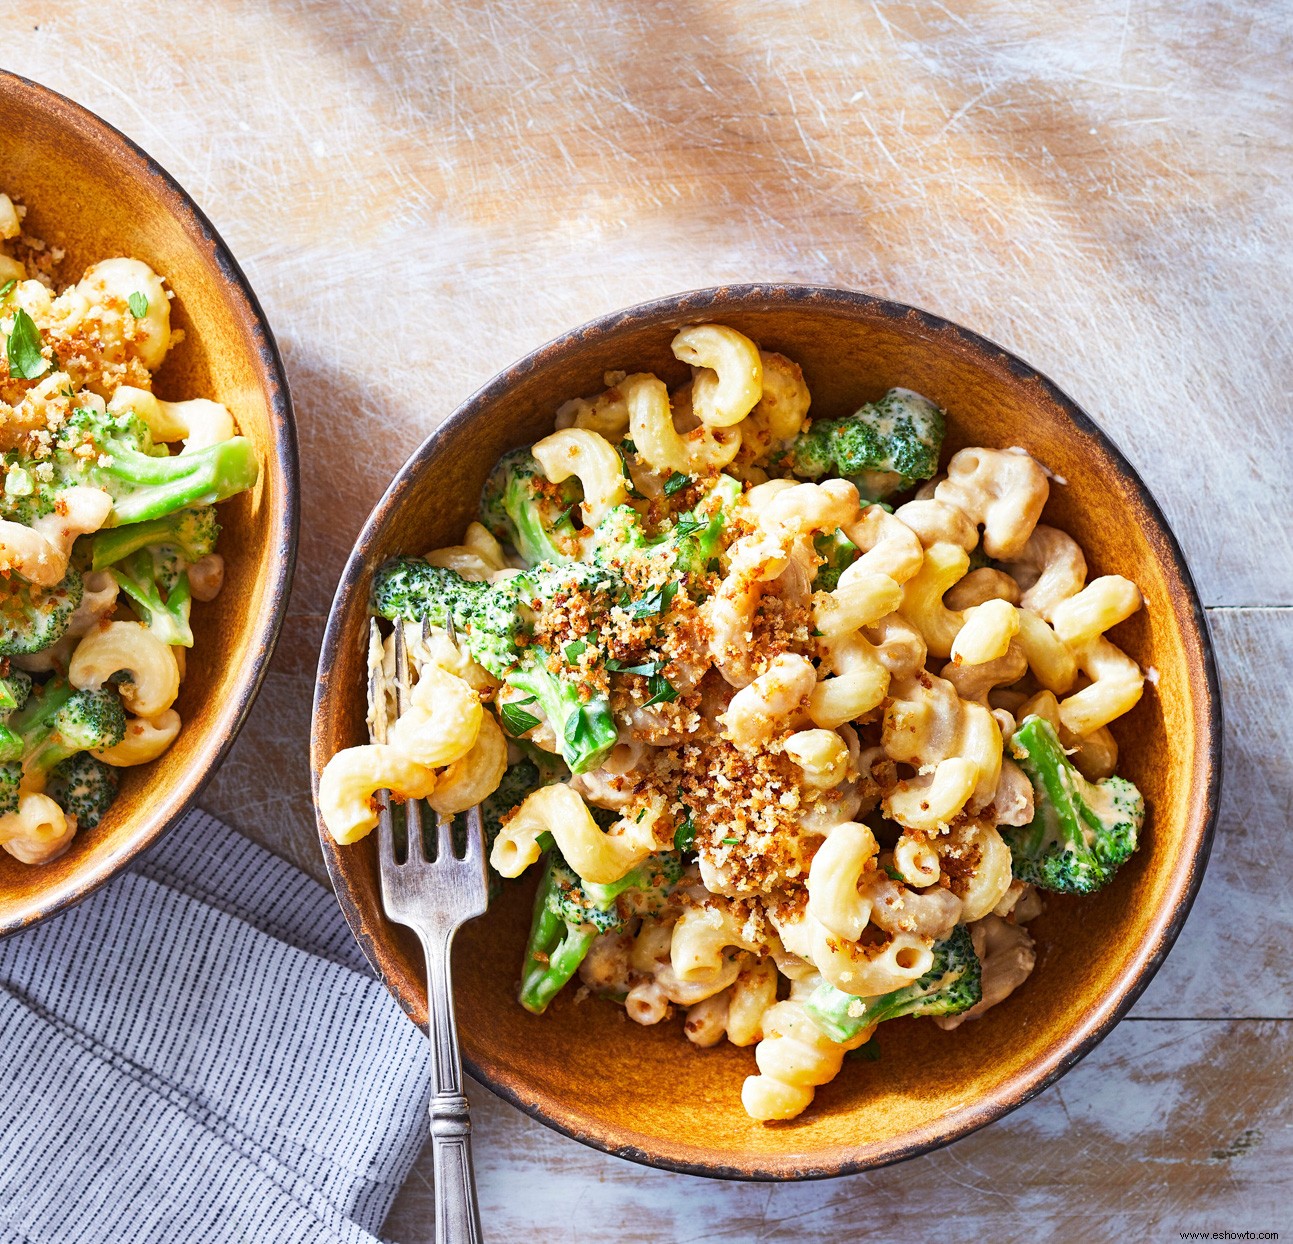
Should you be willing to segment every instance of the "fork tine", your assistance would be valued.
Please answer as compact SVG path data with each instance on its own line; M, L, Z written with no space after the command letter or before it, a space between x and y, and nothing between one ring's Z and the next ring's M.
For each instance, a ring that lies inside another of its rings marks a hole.
M483 861L484 853L484 834L482 817L479 807L473 807L467 811L467 824L466 847L464 858L466 863L479 865Z
M397 717L402 716L407 709L410 692L409 665L404 624L401 620L395 623L395 646Z
M445 862L456 859L453 842L452 829L454 817L438 813L437 820L437 853L436 858L437 862Z
M408 863L427 863L427 858L423 828L423 804L421 800L409 799L404 803L407 835L407 854L406 858Z
M396 863L394 851L393 830L393 818L390 806L390 795L387 790L379 793L383 801L378 823L379 864L384 877L385 870Z

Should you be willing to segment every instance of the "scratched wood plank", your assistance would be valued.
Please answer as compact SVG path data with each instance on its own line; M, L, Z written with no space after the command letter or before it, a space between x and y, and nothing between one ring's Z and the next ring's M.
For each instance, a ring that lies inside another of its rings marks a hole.
M1059 1084L1009 1117L945 1149L893 1168L818 1184L762 1185L723 1183L650 1170L600 1156L542 1127L473 1085L471 1093L483 1219L492 1239L622 1240L629 1244L760 1241L1054 1241L1177 1240L1179 1230L1281 1231L1293 1230L1293 1133L1287 1117L1287 1071L1293 1056L1293 1024L1285 1022L1128 1021ZM429 1165L423 1162L407 1184L385 1226L400 1244L432 1244Z
M1287 207L1293 139L1289 78L1293 8L1247 0L1092 0L1052 7L1007 0L783 5L775 0L656 0L564 6L543 0L477 5L292 0L257 6L230 0L182 8L151 0L113 4L111 63L82 0L20 0L5 7L4 63L74 94L139 139L193 191L242 259L284 343L300 410L307 489L299 609L322 613L337 569L362 516L399 460L473 387L541 340L595 314L684 286L763 278L839 282L927 306L999 339L1054 376L1113 432L1165 503L1211 604L1278 604L1293 601L1293 527L1268 517L1293 511L1293 431L1284 379L1293 363L1293 259Z
M474 387L540 341L598 313L684 287L759 278L843 283L928 307L992 336L1051 374L1114 434L1165 506L1210 605L1293 605L1293 421L1288 414L1293 260L1287 204L1293 181L1293 9L1246 0L1080 0L1060 7L995 0L722 4L722 0L464 5L394 0L168 5L162 0L11 0L0 15L2 64L75 96L145 145L195 194L246 267L283 345L301 424L304 528L292 616L253 720L205 799L212 809L318 876L303 749L319 634L339 569L365 514L405 455ZM1224 1017L1287 1017L1291 779L1286 763L1292 614L1261 610L1212 614L1229 711L1226 801L1214 859L1181 943L1129 1022L1061 1084L1007 1121L940 1154L873 1176L795 1188L735 1187L640 1170L557 1137L476 1089L485 1212L493 1237L668 1239L918 1239L937 1220L941 1238L1174 1238L1177 1229L1287 1229L1289 1025ZM403 1244L429 1240L429 1164L423 1158L388 1226Z

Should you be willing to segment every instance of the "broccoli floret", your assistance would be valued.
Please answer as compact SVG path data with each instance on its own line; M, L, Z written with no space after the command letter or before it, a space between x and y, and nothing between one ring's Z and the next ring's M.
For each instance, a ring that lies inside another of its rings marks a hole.
M214 552L220 530L213 505L179 510L158 519L116 527L97 533L91 540L91 568L96 571L106 569L141 549L152 546L173 547L179 557L191 565Z
M912 984L890 993L868 998L855 997L825 982L814 989L806 1005L809 1015L818 1028L835 1042L848 1042L865 1028L883 1021L903 1016L956 1015L979 1003L981 996L981 964L974 950L970 933L964 925L958 925L949 936L932 946L933 963L929 971Z
M859 557L860 550L842 531L823 533L814 538L814 547L818 555L825 559L818 568L813 583L816 589L824 591L834 591L838 586L840 574Z
M7 761L0 764L0 815L5 815L17 811L19 807L19 793L22 776L22 764L17 761Z
M480 505L481 521L500 541L512 545L528 564L569 561L578 555L578 547L573 538L582 491L575 476L559 484L549 481L528 449L522 448L505 453L492 470L483 488Z
M605 886L581 881L549 841L535 903L534 915L525 958L520 996L523 1007L541 1015L555 995L575 973L597 935L623 927L625 920L617 900L637 890L645 909L662 902L683 873L680 855L673 851L650 857L620 880Z
M60 584L50 588L41 588L14 575L0 581L0 657L31 654L49 648L63 636L83 595L83 582L79 572L71 565Z
M49 456L41 462L53 471L37 473L33 464L12 453L5 457L10 470L17 467L30 489L14 496L7 487L0 504L2 516L27 524L54 511L61 493L74 485L88 485L109 492L114 504L106 526L119 526L157 519L179 509L212 505L254 485L259 475L255 450L248 439L239 436L191 453L171 455L164 446L154 445L147 423L131 412L113 414L79 407L55 433Z
M1064 893L1086 894L1105 886L1136 849L1145 813L1144 799L1131 781L1114 775L1097 783L1088 782L1067 758L1053 726L1045 718L1030 716L1017 729L1011 742L1014 756L1033 784L1035 807L1032 823L1023 827L1000 826L1001 834L1011 849L1014 877L1044 889Z
M0 677L0 716L23 708L31 694L32 686L31 676L24 671L15 668Z
M856 484L864 500L876 500L934 476L945 431L945 419L938 407L917 393L904 389L892 389L879 401L867 404L847 418L814 421L808 430L799 434L788 450L783 462L794 475L813 480L827 474L848 478Z
M32 693L23 709L11 715L8 726L23 741L23 773L47 775L58 763L79 752L113 747L124 738L126 723L124 710L115 689L105 687L99 691L74 690L63 677L52 679Z
M118 777L115 769L87 753L81 752L62 761L50 771L46 791L67 813L75 817L79 828L95 828L115 798L118 790Z
M582 773L599 766L618 741L618 731L606 697L596 696L582 700L578 682L546 668L541 651L536 649L533 659L509 672L505 679L507 685L522 694L520 698L506 701L512 712L502 718L504 727L509 733L520 734L538 724L537 719L528 725L524 716L517 720L516 711L533 716L532 709L538 709L553 731L563 756L573 773ZM512 729L518 723L522 729Z
M385 618L427 622L452 630L475 660L517 692L503 721L511 734L521 735L546 718L571 772L580 773L598 767L618 739L608 700L601 695L582 700L577 680L547 669L547 654L529 641L533 628L532 616L561 591L577 590L608 607L621 587L618 579L596 564L580 562L562 566L546 565L491 585L471 582L452 571L405 557L386 563L375 576L372 597L372 613Z
M173 646L193 647L190 619L192 599L187 564L181 560L176 546L155 546L136 550L112 568L110 573L130 601L139 618L161 642Z

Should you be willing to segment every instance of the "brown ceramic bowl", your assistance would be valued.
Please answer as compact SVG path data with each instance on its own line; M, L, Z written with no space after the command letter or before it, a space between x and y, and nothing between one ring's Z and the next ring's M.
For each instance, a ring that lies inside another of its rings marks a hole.
M295 433L286 379L272 335L246 279L211 224L171 177L128 139L91 113L44 87L0 71L0 188L29 206L25 230L66 251L57 279L69 284L96 260L117 256L141 258L167 279L173 291L172 324L186 332L156 377L156 391L164 398L209 397L227 405L257 449L262 471L255 489L220 506L221 550L226 562L226 581L218 602L193 608L194 645L176 708L185 723L177 742L155 763L124 771L120 797L97 829L78 833L66 855L44 866L27 866L0 852L0 936L27 926L84 897L165 833L190 805L232 742L250 707L276 641L290 586L296 544L298 475Z
M1219 790L1221 735L1219 695L1204 617L1179 550L1157 506L1125 459L1082 411L1034 368L966 330L920 311L851 292L817 287L747 285L688 293L610 315L539 348L475 394L411 457L373 512L351 557L331 611L319 667L312 745L315 776L335 750L364 741L365 611L372 570L389 556L457 543L475 512L480 486L500 452L544 436L561 401L600 390L605 370L656 371L672 384L685 378L668 345L678 326L713 319L802 364L817 416L844 415L896 384L917 389L951 412L950 445L1026 446L1069 483L1053 488L1046 517L1082 542L1093 575L1117 571L1139 583L1148 606L1113 636L1159 679L1117 731L1123 749L1120 770L1139 784L1152 810L1144 845L1109 888L1087 899L1054 899L1034 926L1040 953L1035 974L1009 1001L955 1033L905 1018L880 1026L881 1067L851 1059L799 1120L767 1127L745 1117L740 1085L754 1067L750 1051L729 1046L699 1051L683 1038L678 1021L639 1029L614 1005L562 995L541 1019L526 1013L515 1001L532 887L510 887L494 910L459 933L453 963L464 1060L472 1075L538 1119L585 1143L628 1158L691 1173L737 1178L782 1179L838 1175L901 1160L962 1136L1022 1104L1072 1066L1104 1036L1146 986L1182 926L1208 855ZM423 962L415 940L381 913L374 839L339 849L321 828L324 853L345 914L368 957L415 1022L425 1021Z

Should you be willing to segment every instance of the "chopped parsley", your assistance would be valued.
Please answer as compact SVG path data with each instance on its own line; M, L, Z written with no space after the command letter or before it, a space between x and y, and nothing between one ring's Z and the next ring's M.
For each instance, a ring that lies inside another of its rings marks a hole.
M0 299L6 298L15 287L17 283L17 278L11 278L2 285L0 285Z
M606 661L605 667L608 672L630 674L634 674L647 677L657 674L663 667L663 662L658 660L634 664L627 664L621 660L612 658Z
M689 476L676 471L669 476L663 486L665 496L672 496L690 484L691 480Z
M680 516L673 526L673 534L679 538L687 538L708 527L709 521L685 514Z
M136 320L142 320L149 310L149 302L147 298L142 292L136 291L129 295L128 300L129 309Z
M679 586L678 581L673 581L657 589L638 600L629 602L626 606L630 618L641 619L662 614L667 612Z
M566 507L553 521L552 526L554 529L565 525L569 525L573 531L574 526L573 517L573 512L577 507L577 502Z
M739 838L735 837L725 837L720 841L725 845L735 845L739 843Z
M587 648L587 643L583 640L576 640L565 645L564 651L567 662L574 664Z
M540 719L524 710L523 706L535 702L537 697L533 695L523 700L511 701L502 705L499 711L503 726L513 737L522 735L540 724Z
M28 380L35 380L44 375L50 366L41 351L42 342L39 330L27 312L19 308L15 313L7 345L7 356L10 375Z
M676 850L683 851L693 850L696 830L691 811L687 809L685 819L678 825L674 835L674 846Z
M651 696L642 707L648 708L658 704L673 701L678 697L679 691L660 673L655 673L648 678L648 690Z
M906 878L892 865L884 865L884 871L890 879L899 882L904 882Z

